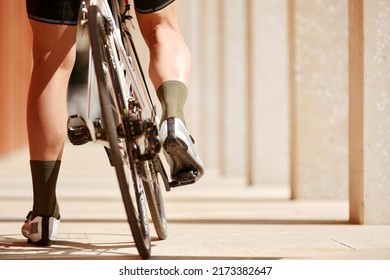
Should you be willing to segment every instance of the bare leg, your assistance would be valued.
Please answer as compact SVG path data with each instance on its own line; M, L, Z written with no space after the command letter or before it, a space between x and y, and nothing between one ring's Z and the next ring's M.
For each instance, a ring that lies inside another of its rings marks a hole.
M76 32L76 27L72 26L49 24L31 20L31 24L33 33L33 53L34 63L29 93L27 113L27 118L30 153L31 160L61 160L64 142L66 138L67 106L66 100L67 88L70 76L75 60L76 48L75 50Z
M27 120L30 154L30 161L33 185L34 202L32 212L32 218L39 216L46 216L59 218L59 209L56 197L56 187L66 133L67 111L67 88L70 76L75 60L76 26L49 24L31 20L33 35L33 57L34 61L27 106Z
M153 84L156 89L165 81L173 80L183 82L187 87L189 86L191 66L191 56L188 48L181 34L177 18L177 4L174 2L164 9L154 13L143 14L137 13L137 18L145 41L149 48L150 56L149 75Z
M149 76L155 88L160 102L162 106L162 112L160 132L160 136L162 140L167 160L171 168L171 178L181 184L189 184L193 183L203 175L203 163L196 151L193 145L193 138L190 137L186 127L184 112L184 105L187 97L191 68L191 56L188 48L181 34L177 18L177 4L174 2L158 12L143 14L137 12L137 18L144 38L149 49L150 55Z

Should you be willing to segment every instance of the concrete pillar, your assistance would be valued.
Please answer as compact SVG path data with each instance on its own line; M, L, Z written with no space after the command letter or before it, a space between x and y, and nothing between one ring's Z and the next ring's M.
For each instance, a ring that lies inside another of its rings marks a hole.
M349 24L350 28L349 51L349 84L349 105L350 165L349 189L350 193L350 220L354 223L377 224L390 224L390 218L390 89L390 30L390 0L349 0Z
M230 0L226 0L219 4L219 9L224 12L223 17L222 41L223 47L223 68L221 69L223 77L222 83L224 83L223 88L223 97L220 101L220 105L223 110L223 116L221 126L221 140L223 160L221 163L222 174L232 176L247 176L247 143L248 138L247 119L247 92L248 88L246 74L247 76L247 44L246 46L247 38L246 1Z
M218 153L221 140L218 135L219 121L218 117L219 113L222 109L219 102L220 88L218 82L218 76L221 68L218 62L218 43L219 39L218 32L218 0L199 0L199 10L196 24L198 25L198 35L196 43L196 47L198 50L198 67L196 70L198 73L198 81L199 111L196 115L198 122L199 139L197 139L197 145L199 148L203 159L209 172L219 171L219 160Z
M270 1L266 0L248 0L248 55L248 72L249 98L248 102L249 144L248 158L249 156L249 183L260 185L288 185L289 181L289 133L288 78L287 0Z
M290 52L291 66L290 70L291 112L291 172L292 198L348 198L348 143L347 139L348 123L347 119L348 115L347 73L348 67L347 58L348 48L347 31L348 25L346 0L326 0L322 1L302 0L289 0L290 32Z
M225 71L226 67L225 60L226 54L225 42L226 38L225 29L225 22L226 18L224 9L221 7L224 7L224 0L217 0L218 9L217 16L218 21L217 24L217 33L218 38L217 45L218 51L217 58L217 62L219 69L217 80L218 85L219 89L218 95L219 103L218 120L218 124L219 124L216 136L218 139L219 144L218 147L218 164L220 172L222 175L226 174L225 161L225 149L226 143L227 142L223 141L225 128L222 124L223 124L225 120L224 116L225 114L225 110L223 104L225 104L225 94L227 86L225 80Z

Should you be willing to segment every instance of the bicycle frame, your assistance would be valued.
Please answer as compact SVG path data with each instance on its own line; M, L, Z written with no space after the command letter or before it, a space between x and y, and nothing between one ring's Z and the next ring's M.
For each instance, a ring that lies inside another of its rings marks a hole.
M135 63L141 65L129 28L126 23L133 18L128 14L130 7L126 4L125 0L111 0L112 7L107 0L90 0L89 5L97 5L100 9L102 14L107 21L107 28L109 28L113 35L109 42L110 49L114 51L111 55L115 69L116 74L121 81L121 100L117 101L122 103L124 110L131 110L131 107L140 107L139 112L143 121L148 121L153 124L158 125L159 121L149 90L147 87L146 79L141 67L138 68L140 72L136 71L132 64ZM90 142L97 143L102 145L109 149L109 144L105 136L101 117L95 115L94 100L98 99L98 90L91 48L89 50L89 60L88 83L86 111L84 115L76 115L70 116L68 123L68 132L69 138L74 145L80 145ZM166 191L170 191L171 188L179 185L174 182L170 182L166 172L160 159L158 159L156 164L164 182ZM86 29L88 22L88 9L87 2L82 0L82 12L81 27ZM110 90L112 100L117 108L115 92ZM117 119L118 123L122 122L122 112L117 111ZM123 44L127 44L127 49L133 52L128 55ZM143 146L141 137L138 142L140 147L144 147ZM120 4L126 9L121 14ZM137 106L131 106L132 102L136 102ZM72 141L72 135L77 138Z
M165 239L167 235L167 222L161 194L158 172L163 179L166 190L170 189L169 182L160 159L161 144L158 135L158 129L156 111L150 96L140 62L137 55L131 33L125 23L133 18L129 14L130 6L127 0L91 0L88 7L86 1L82 1L82 16L81 24L83 28L88 27L90 43L87 105L85 119L78 114L69 117L68 124L68 132L69 138L73 144L78 145L84 144L90 141L104 145L111 164L115 170L128 222L139 254L144 258L149 258L151 249L151 242L147 209L149 207L155 229L160 239ZM98 96L101 109L101 117L94 118L93 100ZM119 10L122 4L125 11Z
M140 83L140 79L145 79L143 73L138 73L134 71L131 62L128 58L123 44L123 40L130 40L126 43L132 44L131 34L127 26L122 27L127 33L122 37L120 30L117 25L118 21L114 20L114 16L107 0L91 0L89 5L99 5L102 13L109 21L110 28L112 28L113 34L113 40L109 43L117 48L112 47L111 50L119 50L118 53L113 53L112 57L116 66L118 78L124 82L121 86L123 100L122 101L128 111L129 109L129 101L135 99L138 101L141 108L142 118L144 120L153 120L157 117L155 108L150 97L149 90L144 85L144 83ZM88 93L85 120L87 127L90 132L91 140L107 146L107 142L101 139L99 128L99 124L95 123L99 120L94 119L93 113L94 115L93 101L97 95L97 89L95 72L92 59L91 50L89 50ZM83 0L82 5L83 20L81 22L83 29L87 23L87 9L86 2ZM120 16L120 10L118 1L112 1L112 9ZM125 76L123 70L131 75ZM137 54L132 55L138 59ZM124 21L119 24L126 24ZM111 97L115 100L114 96Z

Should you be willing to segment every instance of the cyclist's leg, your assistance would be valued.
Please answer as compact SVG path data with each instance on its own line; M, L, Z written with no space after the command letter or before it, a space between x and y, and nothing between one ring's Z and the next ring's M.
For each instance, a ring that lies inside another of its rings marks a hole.
M26 237L40 245L50 245L56 237L59 221L59 211L56 196L56 186L61 160L64 142L66 138L67 106L66 99L68 81L74 64L75 58L76 25L79 0L60 1L34 0L27 0L27 8L33 35L33 67L28 98L27 113L27 121L30 155L30 160L33 188L33 208L22 228L22 232Z
M183 110L185 101L187 96L187 89L190 80L191 56L188 48L181 34L177 18L177 4L174 2L162 9L156 12L146 13L137 13L137 18L146 43L149 47L150 55L149 75L154 86L158 94L163 107L163 112L162 121L172 116L178 117L185 123ZM175 89L170 91L170 94L163 93L168 90L167 87Z
M30 156L31 160L60 160L62 155L63 144L66 138L67 107L66 100L68 83L75 59L75 53L76 27L72 26L53 24L49 24L32 20L30 21L33 32L33 61L34 61L28 100L28 128L30 152Z
M137 16L141 31L149 48L150 56L149 74L162 106L163 111L161 128L162 132L161 134L165 149L168 153L168 160L171 166L171 174L174 179L181 182L190 183L197 180L203 173L203 164L193 145L192 140L185 126L184 105L187 95L187 88L190 80L191 56L187 44L186 44L180 31L177 16L177 6L176 2L159 0L163 8L157 11L152 10L152 12L138 9L136 0ZM163 6L164 2L168 5Z

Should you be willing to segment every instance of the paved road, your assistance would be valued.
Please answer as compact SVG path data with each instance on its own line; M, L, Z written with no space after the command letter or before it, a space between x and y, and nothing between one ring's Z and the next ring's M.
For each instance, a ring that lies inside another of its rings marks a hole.
M348 205L346 201L311 201L289 201L287 187L268 186L247 187L242 180L233 178L221 178L209 169L207 174L198 184L171 191L164 194L169 225L169 236L167 240L159 241L153 231L152 259L233 260L251 259L255 260L304 259L390 259L390 226L364 226L348 224ZM67 145L58 186L58 193L62 218L58 240L54 246L47 248L41 248L28 244L19 232L24 218L31 206L31 192L27 151L23 150L0 160L0 259L111 259L115 260L128 259L139 259L125 217L113 169L107 166L107 159L101 147L90 144L80 147Z

